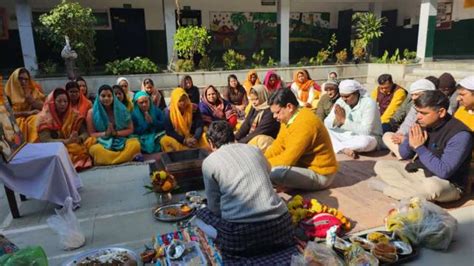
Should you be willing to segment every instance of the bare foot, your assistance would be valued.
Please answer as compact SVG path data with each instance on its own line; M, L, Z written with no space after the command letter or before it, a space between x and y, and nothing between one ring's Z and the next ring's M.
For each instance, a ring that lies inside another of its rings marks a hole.
M353 159L358 159L359 157L359 155L354 151L350 149L346 148L341 151L341 152L346 155L352 158Z

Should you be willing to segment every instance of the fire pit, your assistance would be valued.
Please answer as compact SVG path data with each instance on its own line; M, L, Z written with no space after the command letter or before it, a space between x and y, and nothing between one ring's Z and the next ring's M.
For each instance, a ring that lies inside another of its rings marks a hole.
M204 184L202 178L202 172L201 168L203 160L209 155L208 151L203 149L191 149L191 150L163 153L160 160L162 165L164 169L175 177L181 190L185 191L192 190L198 190L204 188Z

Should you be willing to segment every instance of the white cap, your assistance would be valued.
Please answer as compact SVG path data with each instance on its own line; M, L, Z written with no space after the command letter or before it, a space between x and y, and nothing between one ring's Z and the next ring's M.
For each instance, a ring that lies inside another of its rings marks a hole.
M426 79L421 79L414 82L410 85L410 93L413 93L427 91L432 91L436 90L436 88L434 84L430 81Z
M460 85L465 88L469 90L473 90L474 92L474 74L463 79L459 82L459 86Z
M339 87L339 92L342 94L350 94L355 92L358 91L364 90L360 83L354 80L344 80L340 82Z

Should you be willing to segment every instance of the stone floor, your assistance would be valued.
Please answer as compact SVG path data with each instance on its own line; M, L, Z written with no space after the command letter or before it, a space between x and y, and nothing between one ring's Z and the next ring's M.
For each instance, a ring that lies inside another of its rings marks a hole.
M152 211L156 204L156 197L152 194L145 195L146 191L143 186L148 183L149 165L131 165L97 169L84 172L80 174L85 186L81 191L82 200L81 207L75 213L79 219L81 228L86 238L86 243L84 247L73 251L63 251L59 244L58 237L48 226L46 221L53 213L56 206L36 200L29 200L21 204L20 208L21 218L12 220L2 188L0 192L0 233L5 235L20 247L24 247L28 245L41 245L48 256L50 265L59 265L66 260L82 251L112 245L128 247L139 252L145 243L149 242L155 233L166 233L176 229L174 224L170 224L158 222L152 217ZM474 206L468 206L451 211L459 222L459 228L454 241L447 252L433 251L422 249L419 258L411 265L473 265L474 257ZM382 220L377 224L382 226ZM176 195L177 199L183 195Z

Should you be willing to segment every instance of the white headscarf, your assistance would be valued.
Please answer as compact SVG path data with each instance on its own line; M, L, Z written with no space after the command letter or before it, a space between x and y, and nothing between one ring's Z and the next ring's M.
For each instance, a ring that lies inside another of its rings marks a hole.
M121 80L122 81L126 81L128 85L128 88L126 92L125 92L127 95L129 99L133 99L134 94L131 88L131 85L128 79L124 77L119 77L116 82L116 85L120 85Z
M474 91L474 74L463 79L459 82L459 86L460 85L465 88L469 90L470 90Z
M327 85L335 85L337 87L340 85L334 80L329 80L325 82L324 82L321 87L322 87L322 90L325 91Z
M410 92L411 94L419 92L428 91L432 91L436 90L436 88L434 84L430 81L426 79L421 79L414 82L410 85Z
M349 94L359 91L362 96L365 92L365 90L359 82L355 80L344 80L339 83L339 93L342 94Z

